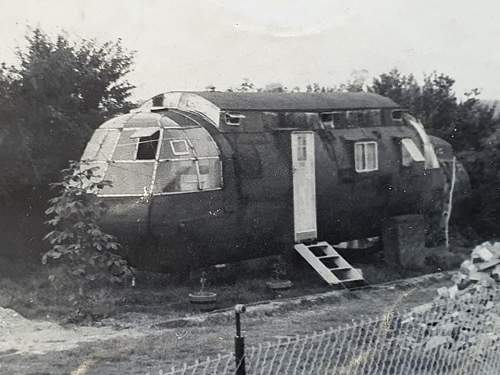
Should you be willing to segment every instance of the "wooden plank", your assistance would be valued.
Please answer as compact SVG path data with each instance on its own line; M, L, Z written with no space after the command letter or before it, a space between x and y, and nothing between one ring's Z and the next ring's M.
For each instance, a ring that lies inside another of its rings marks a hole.
M341 283L345 282L356 281L363 281L364 279L363 275L357 270L348 262L326 241L323 241L311 246L320 246L325 247L325 253L329 254L333 257L336 257L339 265L339 270L349 270L347 279L342 279L335 275L335 276ZM337 269L330 269L331 272Z
M332 285L336 285L340 284L339 279L318 259L305 244L296 244L294 247L295 249L309 264L328 284Z

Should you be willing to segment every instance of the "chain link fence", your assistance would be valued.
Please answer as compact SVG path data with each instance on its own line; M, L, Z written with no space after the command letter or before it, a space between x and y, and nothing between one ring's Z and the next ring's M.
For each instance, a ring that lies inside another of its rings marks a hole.
M160 375L188 374L192 375L225 374L334 374L338 375L369 374L419 374L500 374L500 340L496 332L500 329L500 310L498 304L500 292L496 289L486 287L471 290L454 299L440 300L420 306L409 313L401 314L389 314L347 326L339 327L302 336L284 337L273 343L267 343L245 348L245 368L237 369L234 354L227 354L171 369L157 371Z

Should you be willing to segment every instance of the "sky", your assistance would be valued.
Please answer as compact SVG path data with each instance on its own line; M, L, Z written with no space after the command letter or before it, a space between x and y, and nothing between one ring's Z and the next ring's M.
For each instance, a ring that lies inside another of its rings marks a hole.
M0 0L0 61L15 63L15 47L23 45L27 26L40 27L52 36L63 31L72 39L94 38L101 42L121 38L126 48L137 51L134 70L128 78L137 87L132 97L137 100L148 98L160 92L175 90L202 90L210 84L221 90L236 86L246 77L260 87L279 81L288 87L299 86L303 88L309 83L317 82L326 86L338 85L350 79L353 71L367 71L369 78L396 68L405 73L413 73L418 78L433 71L443 72L456 79L456 93L460 95L473 88L480 88L484 99L500 99L499 73L500 69L500 21L500 2L496 0L461 1L457 0L376 0L199 0L79 0Z

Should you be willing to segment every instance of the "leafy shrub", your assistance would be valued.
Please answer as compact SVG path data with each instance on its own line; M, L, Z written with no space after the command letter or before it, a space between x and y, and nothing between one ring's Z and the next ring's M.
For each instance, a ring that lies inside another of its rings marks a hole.
M98 191L106 186L110 186L111 182L96 174L98 167L92 167L88 162L76 162L72 161L67 169L62 170L62 182L52 183L52 187L58 191L58 195L49 200L49 207L45 212L50 218L46 223L53 228L44 238L51 244L51 249L42 256L42 263L46 264L49 258L54 259L66 258L75 266L72 273L82 275L88 274L91 269L98 270L106 269L112 273L112 281L121 281L132 274L125 260L111 252L119 249L120 245L115 237L104 232L98 224L101 218L106 211L106 206L97 196ZM89 277L95 280L95 275Z

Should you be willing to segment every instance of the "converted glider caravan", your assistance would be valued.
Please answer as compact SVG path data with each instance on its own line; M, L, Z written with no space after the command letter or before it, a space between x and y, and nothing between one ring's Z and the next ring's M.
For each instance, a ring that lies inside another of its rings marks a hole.
M439 204L445 183L445 172L438 160L439 154L452 154L449 145L439 139L439 151L432 146L438 140L428 137L421 124L390 99L372 93L239 93L210 91L206 92L169 92L154 97L132 113L112 118L96 129L81 158L100 167L100 174L114 185L101 191L100 195L110 206L103 223L105 228L118 236L126 245L130 263L169 272L292 251L302 244L333 243L379 235L383 221L388 217L432 211Z

